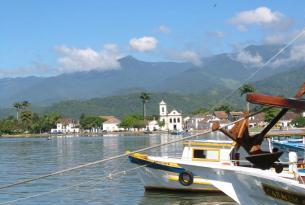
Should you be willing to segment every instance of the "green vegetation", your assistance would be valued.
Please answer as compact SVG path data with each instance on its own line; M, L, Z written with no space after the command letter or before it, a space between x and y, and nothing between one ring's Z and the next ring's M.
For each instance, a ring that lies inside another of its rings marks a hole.
M0 134L11 134L32 133L43 133L48 132L57 125L56 124L56 123L60 117L60 115L56 113L51 113L41 116L29 110L23 110L20 114L20 119L19 121L15 118L13 116L3 119L0 120Z
M290 123L296 126L297 127L305 127L305 117L299 117L295 119Z
M194 115L205 114L209 112L209 110L205 108L202 107L197 109L190 114Z
M140 99L142 100L143 108L143 119L146 119L146 104L150 99L150 95L148 93L144 92L143 91L140 95Z
M265 111L265 115L264 119L265 118L264 120L267 122L271 122L272 119L276 116L279 111L279 109L277 108L272 108Z
M15 102L13 105L14 108L16 108L16 118L18 122L19 119L19 114L21 110L27 109L30 105L31 104L27 101L24 101L20 102Z
M144 128L146 127L146 123L142 116L138 114L130 114L132 115L128 115L123 118L120 125L121 127L129 129L130 128Z
M245 84L243 85L239 88L240 96L244 96L242 95L249 93L254 92L257 90L251 85L249 84ZM248 113L250 110L250 103L248 102L246 104L247 106L246 109Z
M80 118L80 124L81 128L85 129L100 128L102 127L103 122L107 121L106 120L100 117L96 116L89 116L82 114Z
M63 116L75 119L79 119L82 113L93 116L108 115L112 115L121 118L132 113L142 113L142 103L139 99L139 92L132 94L98 98L83 101L77 100L71 100L53 104L52 106L44 107L36 107L32 106L32 110L40 114L42 114L54 112L59 113ZM151 116L160 114L158 104L163 99L168 105L168 111L174 108L180 111L183 111L183 115L188 115L199 108L204 108L209 109L215 105L219 100L223 98L224 94L228 90L224 90L216 94L212 92L194 94L190 95L183 95L171 93L150 93L150 100L146 104L147 120L149 116ZM230 104L233 109L236 110L244 103L237 93L236 95L226 101L226 103ZM14 114L14 110L0 110L0 117L7 116Z
M225 105L220 105L220 106L215 108L214 111L225 111L227 113L231 112L232 110L233 112L233 107L232 106L228 104L223 104Z

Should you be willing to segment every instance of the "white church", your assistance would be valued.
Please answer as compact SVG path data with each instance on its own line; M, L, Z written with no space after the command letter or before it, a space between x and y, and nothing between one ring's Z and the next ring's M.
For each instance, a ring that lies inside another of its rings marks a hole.
M173 130L181 131L183 130L183 126L182 115L176 110L175 109L168 113L167 108L167 104L162 100L159 104L159 111L160 119L161 123L163 120L164 124L164 126L160 128L163 130L164 130L175 131Z

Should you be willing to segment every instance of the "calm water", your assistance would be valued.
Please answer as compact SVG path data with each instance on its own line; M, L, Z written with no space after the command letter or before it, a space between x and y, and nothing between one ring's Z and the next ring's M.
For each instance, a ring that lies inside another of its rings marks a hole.
M229 204L235 204L228 197L218 194L196 194L161 192L145 192L142 185L136 175L135 171L124 174L113 176L110 180L109 175L136 167L136 166L128 162L127 158L123 158L118 160L113 161L61 175L55 176L12 188L0 190L0 204L15 200L21 200L9 204L29 204L33 205L50 204L71 204L76 205L91 204L108 204L131 205L135 204L170 205ZM53 137L49 140L42 138L0 138L0 185L2 185L63 169L113 156L124 153L128 150L134 150L152 145L165 142L178 137L165 135L163 136L107 136L85 137L80 136L62 137ZM151 154L157 155L180 156L182 148L182 143L177 143L148 152ZM54 190L54 192L43 195L44 193ZM28 198L35 195L40 195L32 198ZM73 184L78 186L71 187Z

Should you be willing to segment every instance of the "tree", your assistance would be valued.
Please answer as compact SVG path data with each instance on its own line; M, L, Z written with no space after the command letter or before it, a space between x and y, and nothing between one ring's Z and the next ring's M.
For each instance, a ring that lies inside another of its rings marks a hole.
M0 135L3 134L12 134L18 132L18 129L19 131L18 125L15 118L9 117L5 119L1 119L0 122Z
M140 95L140 99L142 100L143 108L143 119L147 118L146 117L146 103L151 99L149 94L145 92L142 92Z
M297 118L293 120L292 120L291 124L292 124L297 127L305 127L305 117L299 117Z
M142 128L146 126L145 120L143 119L141 115L136 114L133 114L126 116L123 118L121 123L120 126L124 128Z
M16 119L19 120L19 111L20 111L22 107L22 103L20 102L15 102L13 105L13 107L17 108L16 109Z
M105 122L105 119L102 118L97 116L90 116L82 115L80 119L80 122L81 128L85 129L100 128L102 127L103 122Z
M22 109L26 109L31 105L30 102L26 101L22 101L21 103L22 107Z
M15 102L13 105L13 107L15 107L17 112L16 113L16 119L19 120L20 109L21 110L23 110L28 108L31 104L27 101L23 101L21 102Z
M33 115L32 111L28 110L23 110L20 114L20 116L21 122L23 126L26 130L27 131L28 131L31 123L32 123Z
M227 113L231 112L233 110L232 106L231 106L227 104L223 104L225 105L220 105L220 106L215 108L214 111L225 111Z
M205 108L200 107L202 108L199 108L191 113L194 115L203 114L206 114L209 110Z
M264 118L265 122L271 122L272 119L276 116L279 111L279 109L277 108L271 108L267 110L266 109Z
M240 96L244 96L243 95L248 93L255 92L255 88L251 85L249 84L245 84L243 85L239 88L240 94ZM250 105L248 101L247 103L247 112L251 111L250 110Z

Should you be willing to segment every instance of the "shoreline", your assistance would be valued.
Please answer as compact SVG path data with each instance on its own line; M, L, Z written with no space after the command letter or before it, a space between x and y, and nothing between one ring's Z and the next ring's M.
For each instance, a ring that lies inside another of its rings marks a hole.
M0 135L0 138L46 138L56 136L68 136L75 135L87 137L96 136L108 136L112 135L123 136L133 136L148 135L167 134L171 134L167 131L152 131L154 132L148 134L143 131L124 131L120 132L109 132L89 133L85 132L75 133L54 134L49 133L45 133L25 134L11 134L13 135L8 134ZM188 131L188 133L193 134L194 134L206 131L207 130L190 130L192 131ZM286 130L273 129L269 131L272 132L277 131L275 132L282 131L284 133L288 131L289 133L289 130ZM305 132L305 128L295 128L290 130L298 130ZM250 130L250 134L256 134L261 130L255 130L251 131Z
M134 136L147 135L166 134L170 134L170 132L166 131L153 131L153 132L148 134L143 131L124 131L120 132L109 132L89 133L85 132L75 133L64 133L60 134L44 133L24 134L11 134L13 135L8 134L0 135L0 138L45 138L55 136L69 136L74 135L89 136L87 137L94 136L105 136L109 135L128 136ZM193 134L202 132L205 130L194 130L187 132Z

